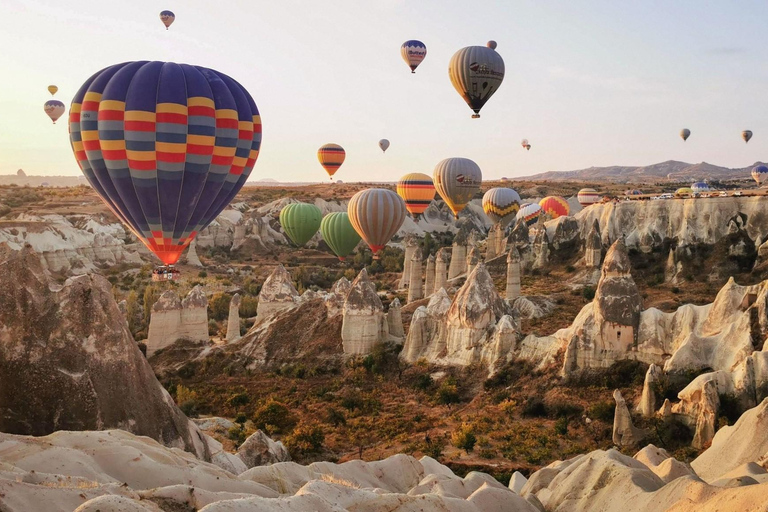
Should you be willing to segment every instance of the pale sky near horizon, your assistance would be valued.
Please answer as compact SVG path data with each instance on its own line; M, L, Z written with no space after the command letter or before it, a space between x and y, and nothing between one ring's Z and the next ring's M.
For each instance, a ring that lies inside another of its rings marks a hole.
M347 181L373 180L394 181L407 172L430 173L441 159L460 155L477 161L486 179L606 165L647 165L671 159L740 168L768 158L768 47L760 42L768 12L768 2L753 0L733 2L663 1L419 0L266 0L230 1L0 0L0 70L0 174L13 174L19 167L29 174L76 175L80 172L69 147L65 116L54 127L42 109L49 83L59 85L56 97L67 105L81 84L98 69L127 60L166 60L212 67L237 79L253 95L262 115L264 145L250 181L268 178L284 181L327 181L315 155L318 147L330 141L343 145L348 158L335 177ZM451 55L463 46L484 44L494 38L507 67L504 82L477 119L450 84L447 68ZM427 45L428 55L413 75L400 57L400 46L406 39L419 39ZM176 12L175 22L167 32L157 16L163 8ZM739 136L742 129L752 129L755 137L746 145ZM383 155L376 143L386 137L392 145ZM685 144L677 135L682 127L693 132ZM533 145L529 152L519 146L524 137Z

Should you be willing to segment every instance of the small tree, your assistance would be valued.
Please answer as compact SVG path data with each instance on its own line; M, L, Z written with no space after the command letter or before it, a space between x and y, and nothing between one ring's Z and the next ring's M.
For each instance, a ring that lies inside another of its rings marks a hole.
M453 432L451 439L453 446L460 449L464 449L467 454L472 452L477 441L476 437L471 426L463 423L458 429Z
M145 325L148 325L151 317L152 309L153 305L157 302L161 294L158 288L153 285L147 285L144 291L143 298L143 306L144 316L143 316Z
M220 293L213 295L208 303L209 317L217 321L222 321L228 318L229 310L229 305L231 298L228 294Z

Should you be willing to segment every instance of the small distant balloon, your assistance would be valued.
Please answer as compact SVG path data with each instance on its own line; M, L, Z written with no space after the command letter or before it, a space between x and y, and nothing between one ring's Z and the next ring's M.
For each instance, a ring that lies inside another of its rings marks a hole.
M489 48L493 50L495 50L497 47L497 42L493 40L489 40L486 45Z
M470 46L458 50L452 57L449 64L449 75L452 85L468 105L474 112L471 118L479 118L481 109L500 86L504 78L505 72L505 65L501 56L494 50L488 47L478 46Z
M530 150L531 146L528 140L527 139L523 139L521 142L521 145L524 149L529 150Z
M427 50L425 44L417 40L409 40L401 45L401 55L403 59L408 65L413 73L426 56Z
M58 90L58 87L55 85L49 85L47 88L47 89L52 96L55 95Z
M768 178L768 168L764 165L758 165L752 169L751 175L753 179L757 182L758 186L762 185Z
M66 109L64 103L58 100L47 100L44 105L44 110L45 112L53 122L54 125L58 119L63 115Z
M751 138L752 138L753 134L751 130L745 130L741 132L742 139L746 142L744 143L748 143Z
M383 152L387 152L386 151L390 145L390 144L389 140L385 139L381 139L378 144L380 148Z
M688 139L691 134L691 132L690 130L686 128L687 129L682 129L680 133L681 138L685 141Z
M324 145L319 148L317 155L319 162L331 178L343 163L346 155L345 150L338 144L329 143Z
M167 30L175 20L175 15L172 11L168 10L161 11L159 16L161 21L165 26Z

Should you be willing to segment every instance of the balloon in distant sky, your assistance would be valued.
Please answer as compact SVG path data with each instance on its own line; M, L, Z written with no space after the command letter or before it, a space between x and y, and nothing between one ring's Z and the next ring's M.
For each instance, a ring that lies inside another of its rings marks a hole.
M201 230L210 224L235 196L248 178L258 157L261 140L261 121L255 102L244 88L228 76L208 68L176 63L139 61L122 63L103 69L87 80L74 97L69 114L70 140L75 157L88 181L109 208L143 243L167 265L175 264L183 251Z
M173 12L169 10L164 10L160 12L160 19L165 26L167 30L175 20L175 16Z
M424 59L427 53L427 48L421 41L415 40L409 40L401 45L401 55L403 59L409 66L413 74L415 70Z
M385 189L373 188L357 192L349 201L347 210L350 221L355 230L369 246L372 250L374 259L379 259L378 253L398 231L404 222L406 215L406 207L401 197L391 190Z
M751 130L745 130L741 132L742 139L746 142L744 143L748 143L751 138L752 138L753 134Z
M482 199L482 206L485 213L494 224L498 224L505 228L515 217L520 208L520 196L514 189L499 187L489 189L484 195Z
M351 223L347 212L332 212L323 217L321 222L320 229L323 239L335 255L342 261L353 251L360 241L361 237L354 228Z
M321 225L322 213L318 207L313 204L303 203L299 202L286 205L280 212L279 217L279 222L283 229L289 237L296 245L300 247L306 244L317 232Z
M49 85L47 88L47 89L52 96L55 95L58 90L58 87L55 85Z
M457 157L443 160L436 165L433 174L433 179L436 190L458 219L459 212L463 210L475 194L479 192L482 181L482 173L478 165L470 159Z
M582 207L586 207L596 203L600 202L601 198L600 194L596 190L592 188L584 188L579 191L577 195L577 199L579 203Z
M539 203L544 213L549 214L553 220L562 216L568 216L570 212L570 208L566 200L558 196L548 196L541 200Z
M489 40L486 45L489 48L493 50L495 50L497 47L497 42L493 40Z
M397 184L397 194L404 200L406 208L411 215L415 219L427 209L434 198L435 192L435 187L432 178L425 174L421 173L410 173L400 178Z
M515 218L516 222L521 219L529 226L535 224L543 212L541 206L537 203L523 203Z
M688 129L682 129L680 133L681 138L685 141L688 139L691 133L692 132Z
M381 139L378 144L379 144L380 149L384 152L386 152L386 151L390 145L390 144L389 140L385 139Z
M753 168L751 174L752 178L756 181L758 185L762 185L768 178L768 167L764 165L760 165Z
M479 112L485 104L501 85L505 72L504 60L494 49L482 46L470 46L457 51L452 57L449 64L449 77L454 87L474 112L473 118L480 118Z
M50 118L53 122L55 124L58 119L63 115L66 109L64 103L58 100L47 100L44 105L44 111Z
M338 144L329 143L320 147L317 153L318 160L331 178L343 163L346 155L345 150Z

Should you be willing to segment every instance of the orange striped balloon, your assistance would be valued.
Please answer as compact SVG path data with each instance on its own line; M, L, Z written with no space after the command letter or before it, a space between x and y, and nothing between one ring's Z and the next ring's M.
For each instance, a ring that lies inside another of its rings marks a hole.
M372 188L357 192L349 201L347 211L350 222L355 230L369 246L373 253L373 259L379 259L379 252L399 230L406 218L406 209L403 200L391 190L385 189Z
M401 177L397 184L397 193L405 202L406 208L411 215L415 219L427 209L434 198L435 192L435 188L431 177L422 173L411 173Z
M544 213L550 215L553 220L561 216L568 216L570 211L567 201L561 197L557 196L548 196L541 200L539 203Z
M329 175L331 178L343 163L346 155L345 150L340 145L329 143L320 147L317 154L319 162Z

